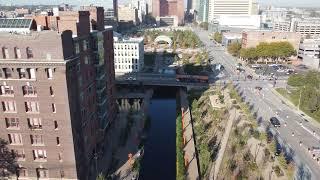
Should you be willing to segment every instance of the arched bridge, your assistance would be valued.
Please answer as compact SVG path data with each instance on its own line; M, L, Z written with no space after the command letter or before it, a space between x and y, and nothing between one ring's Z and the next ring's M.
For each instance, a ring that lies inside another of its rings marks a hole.
M170 37L163 35L159 35L161 36L157 36L155 40L155 43L163 42L163 41L168 43L171 48L172 43L172 39Z

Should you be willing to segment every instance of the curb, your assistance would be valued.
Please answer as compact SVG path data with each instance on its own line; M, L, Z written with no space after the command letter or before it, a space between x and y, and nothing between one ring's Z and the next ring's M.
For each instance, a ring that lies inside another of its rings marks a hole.
M271 88L272 93L279 97L285 104L292 108L298 113L299 113L300 118L305 119L306 119L313 125L318 128L320 128L320 123L313 118L308 115L304 112L300 110L289 100L283 96L273 88ZM304 117L301 117L301 114L304 114Z

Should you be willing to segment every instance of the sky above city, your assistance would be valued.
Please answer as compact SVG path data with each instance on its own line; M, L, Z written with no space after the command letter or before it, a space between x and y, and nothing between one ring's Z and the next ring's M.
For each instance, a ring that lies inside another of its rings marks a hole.
M0 4L8 5L21 4L25 5L26 4L35 4L33 5L42 4L58 4L65 3L77 5L87 5L92 4L107 7L112 7L112 0L0 0ZM290 6L309 7L319 7L320 9L320 0L258 0L259 3L265 4L279 6ZM124 4L131 1L132 0L119 0L119 4Z

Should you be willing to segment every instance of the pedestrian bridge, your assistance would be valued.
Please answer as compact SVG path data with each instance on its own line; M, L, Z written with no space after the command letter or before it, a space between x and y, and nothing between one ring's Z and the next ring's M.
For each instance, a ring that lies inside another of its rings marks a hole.
M168 43L171 48L172 43L172 39L170 37L163 35L161 35L157 37L156 36L155 43L163 42L163 41Z

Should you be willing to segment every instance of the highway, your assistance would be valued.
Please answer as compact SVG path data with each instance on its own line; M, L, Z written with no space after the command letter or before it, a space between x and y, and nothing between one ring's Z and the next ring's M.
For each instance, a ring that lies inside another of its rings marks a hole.
M270 128L287 154L293 158L297 166L296 179L320 179L320 166L308 151L308 148L314 147L320 147L320 127L317 122L309 121L304 120L304 119L297 110L293 109L286 104L274 93L272 81L264 80L242 80L238 81L234 79L239 79L239 75L235 71L237 62L235 58L225 52L224 48L214 44L208 37L208 32L198 29L194 29L194 30L209 51L209 56L214 62L223 64L225 68L225 79L231 79L234 83L238 91L247 103L248 102L253 109L257 114L258 123L262 125L263 128ZM279 128L270 127L269 119L274 116L277 117L281 123L281 127ZM275 86L285 86L285 81L280 81ZM263 88L261 91L254 89L258 86ZM246 69L246 72L254 73ZM252 74L256 77L258 75Z

